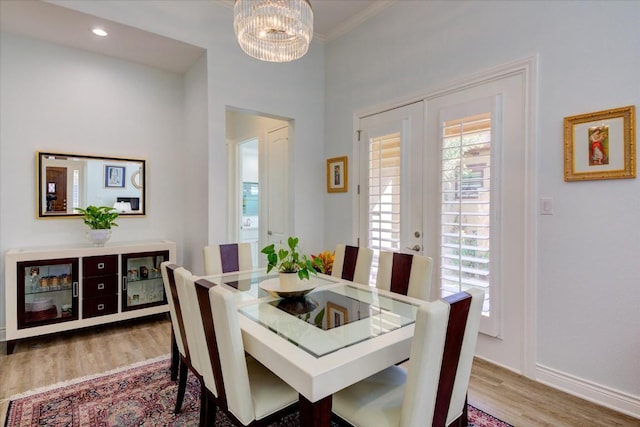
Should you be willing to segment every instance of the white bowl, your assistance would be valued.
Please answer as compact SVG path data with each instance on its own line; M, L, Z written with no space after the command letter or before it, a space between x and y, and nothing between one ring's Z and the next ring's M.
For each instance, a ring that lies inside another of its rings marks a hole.
M282 287L279 278L274 278L263 281L259 284L260 288L264 290L268 293L273 296L285 298L292 298L304 296L313 290L317 285L316 283L310 280L300 280L293 289L289 287L285 288Z

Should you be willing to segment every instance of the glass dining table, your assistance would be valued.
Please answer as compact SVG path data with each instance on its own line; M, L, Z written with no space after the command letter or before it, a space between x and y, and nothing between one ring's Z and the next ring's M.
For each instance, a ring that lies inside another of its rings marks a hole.
M239 316L245 351L272 371L300 394L300 426L329 426L331 421L331 405L333 393L386 368L407 359L409 355L417 309L423 301L321 274L310 278L312 290L305 295L283 298L273 294L272 287L263 286L277 278L277 274L266 275L264 268L252 271L200 277L217 285L221 285L236 291Z

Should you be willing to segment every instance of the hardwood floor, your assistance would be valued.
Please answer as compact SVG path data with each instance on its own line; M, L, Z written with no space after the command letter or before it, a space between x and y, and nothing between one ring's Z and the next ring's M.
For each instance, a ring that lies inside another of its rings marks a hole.
M6 343L0 343L0 420L4 420L9 397L36 388L88 375L96 374L167 354L170 346L170 322L163 316L38 338L21 341L16 346L14 354L6 356ZM481 360L475 359L469 391L469 403L515 426L591 427L640 426L640 420L610 410L540 384Z

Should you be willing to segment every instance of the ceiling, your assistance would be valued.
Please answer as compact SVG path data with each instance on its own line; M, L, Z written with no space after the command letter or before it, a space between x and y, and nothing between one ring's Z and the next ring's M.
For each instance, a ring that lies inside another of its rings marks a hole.
M6 31L55 43L100 53L156 67L178 73L184 73L203 53L204 49L172 39L42 1L0 1L0 30ZM349 31L397 0L310 0L314 13L314 39L324 42L329 41ZM87 30L97 25L109 29L109 37L101 38L93 35ZM224 6L232 9L234 0L216 0Z

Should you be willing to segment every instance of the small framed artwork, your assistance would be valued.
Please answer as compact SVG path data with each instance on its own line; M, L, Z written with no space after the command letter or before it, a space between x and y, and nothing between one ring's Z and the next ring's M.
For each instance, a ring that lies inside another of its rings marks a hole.
M327 302L327 325L328 329L336 328L345 324L348 323L348 310L345 308L331 302Z
M109 165L105 165L104 170L105 187L110 188L125 188L125 167Z
M575 181L609 179L636 178L635 111L635 105L614 109L567 117L564 120L564 148L565 164L564 177L565 181Z
M327 192L331 193L334 192L348 192L348 159L346 155L341 157L329 158L326 165L327 171Z

